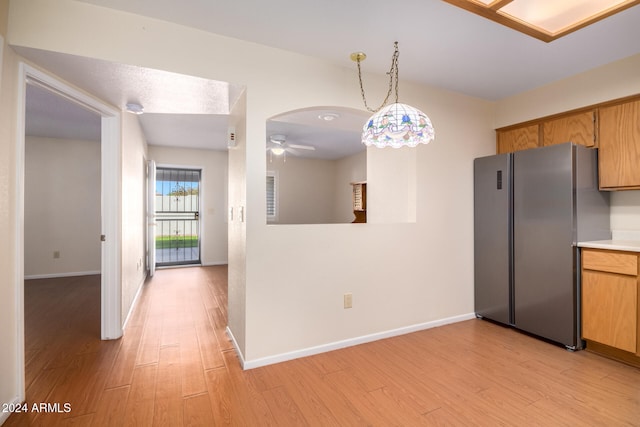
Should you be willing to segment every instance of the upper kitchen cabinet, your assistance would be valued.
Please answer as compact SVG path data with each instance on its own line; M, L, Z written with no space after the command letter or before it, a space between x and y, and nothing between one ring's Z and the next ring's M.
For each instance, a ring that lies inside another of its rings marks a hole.
M567 142L571 142L588 147L596 147L596 114L595 110L591 110L554 119L542 122L542 138L543 146L548 146Z
M513 152L533 148L539 147L539 125L537 124L514 128L504 129L498 129L496 134L497 138L496 150L498 154Z
M640 131L640 100L635 100L614 105L599 108L599 182L601 190L640 189L640 184Z

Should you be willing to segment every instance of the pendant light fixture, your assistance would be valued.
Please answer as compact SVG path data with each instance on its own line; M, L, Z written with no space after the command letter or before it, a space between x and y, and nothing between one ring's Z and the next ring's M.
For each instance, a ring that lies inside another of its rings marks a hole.
M370 108L367 103L363 86L360 63L367 57L363 52L352 53L350 58L357 63L359 83L364 104L367 110L374 113L364 125L362 133L362 143L368 146L373 145L380 148L389 147L399 148L404 146L415 147L419 144L427 144L433 140L435 136L434 129L428 116L421 111L406 104L398 103L398 42L394 42L395 49L389 74L389 87L386 97L381 105L375 109ZM386 105L395 88L395 102L390 105Z

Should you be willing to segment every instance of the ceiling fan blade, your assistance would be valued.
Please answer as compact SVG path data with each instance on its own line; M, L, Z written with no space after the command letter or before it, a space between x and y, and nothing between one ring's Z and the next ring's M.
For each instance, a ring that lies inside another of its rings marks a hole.
M288 147L296 149L311 150L315 150L315 148L314 146L306 145L292 144L288 144Z

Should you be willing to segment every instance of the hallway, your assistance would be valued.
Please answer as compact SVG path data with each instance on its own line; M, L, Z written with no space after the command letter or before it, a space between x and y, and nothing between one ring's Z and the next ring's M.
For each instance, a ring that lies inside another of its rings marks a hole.
M26 414L13 414L4 425L124 425L169 425L182 425L184 402L184 415L196 421L202 412L201 404L208 404L206 371L225 366L225 357L231 363L239 364L226 335L226 265L202 268L183 268L159 270L154 277L146 282L136 309L127 325L123 339L112 341L100 341L100 276L89 276L28 281L25 286L26 372L27 402L30 412ZM58 404L59 413L32 412L32 404ZM65 413L64 403L69 403L71 411Z

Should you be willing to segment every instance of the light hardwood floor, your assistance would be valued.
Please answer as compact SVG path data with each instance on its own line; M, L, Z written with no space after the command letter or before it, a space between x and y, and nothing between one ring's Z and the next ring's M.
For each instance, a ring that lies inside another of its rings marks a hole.
M640 370L584 351L574 353L482 320L472 320L243 372L224 330L227 317L226 266L161 270L146 284L136 310L120 341L99 341L99 277L29 281L25 287L26 313L27 403L70 403L72 412L13 414L5 425L148 426L278 425L287 426L399 425L522 426L640 426Z

